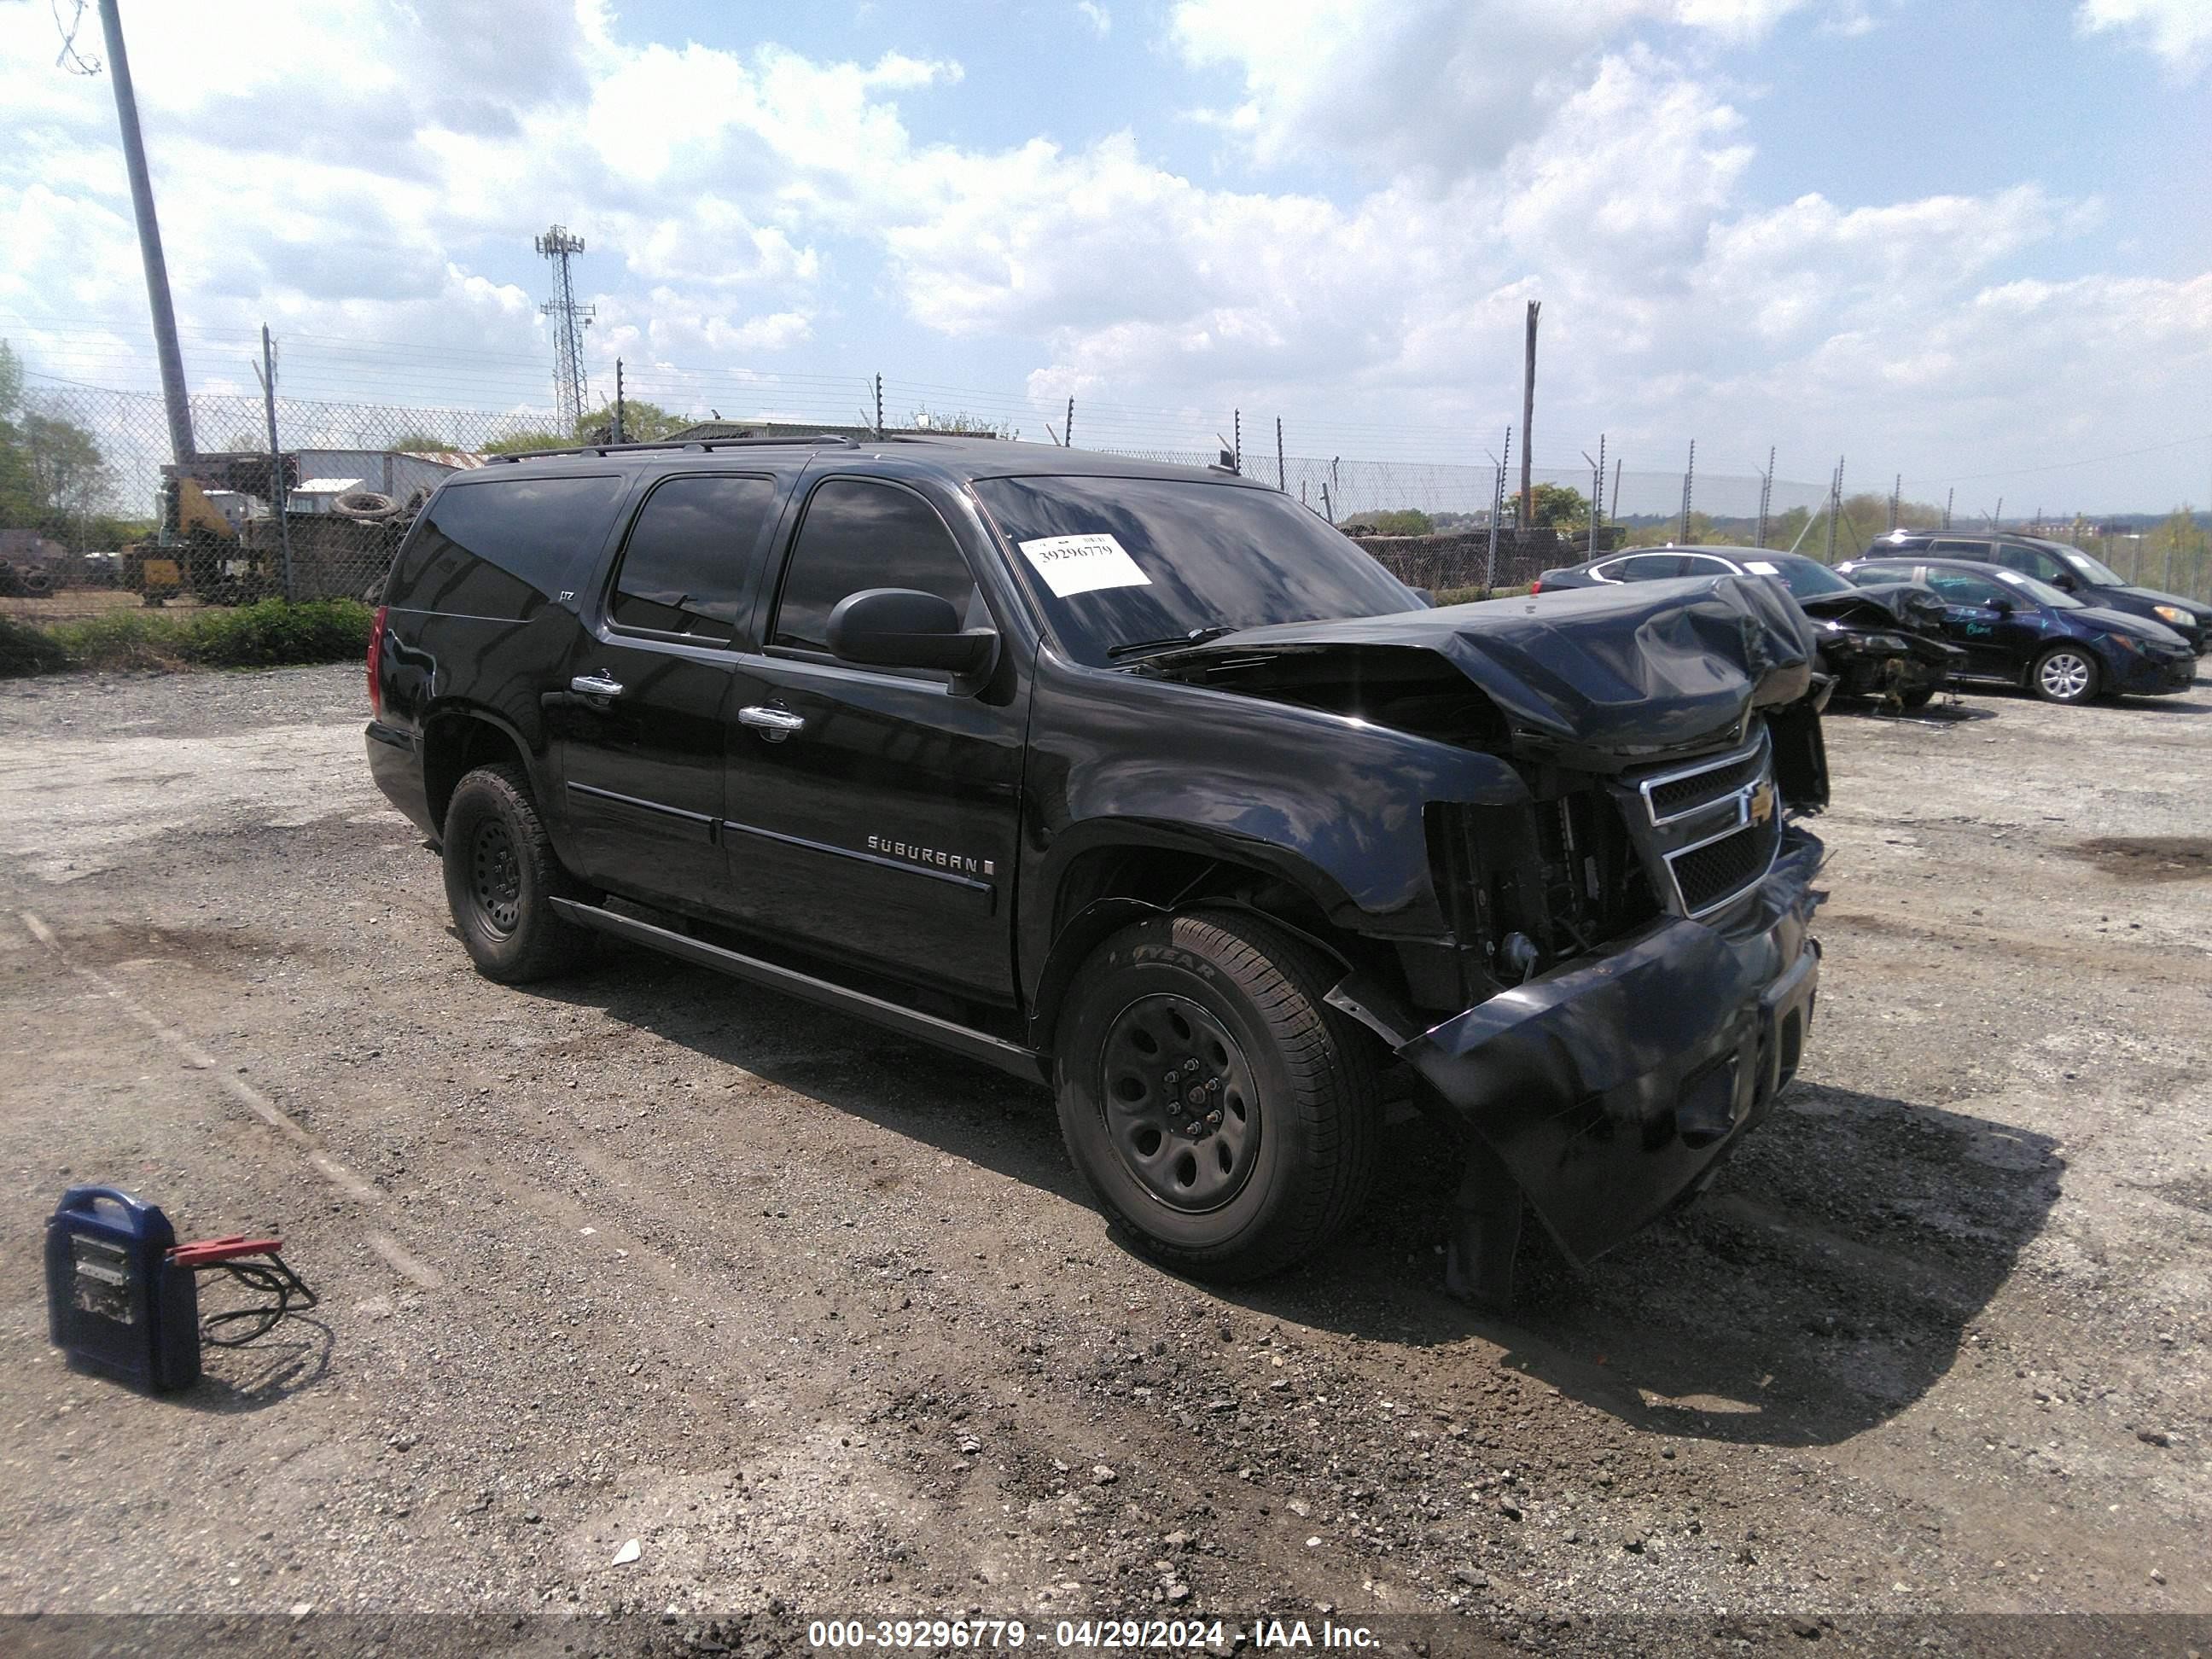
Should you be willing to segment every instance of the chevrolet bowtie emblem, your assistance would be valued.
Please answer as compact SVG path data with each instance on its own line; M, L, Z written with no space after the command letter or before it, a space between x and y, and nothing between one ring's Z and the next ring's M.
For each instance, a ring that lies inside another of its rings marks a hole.
M1753 824L1765 823L1773 814L1775 807L1774 791L1771 783L1762 781L1753 790L1748 801L1749 819Z

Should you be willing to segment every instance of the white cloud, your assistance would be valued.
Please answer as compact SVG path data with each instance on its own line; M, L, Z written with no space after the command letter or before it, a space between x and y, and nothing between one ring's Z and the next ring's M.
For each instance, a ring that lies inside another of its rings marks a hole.
M2023 279L2024 268L2080 269L2065 246L2098 212L2033 183L1893 202L1753 195L1756 127L1789 109L1741 101L1716 57L1774 25L1788 0L1485 0L1355 10L1336 0L1192 0L1172 14L1175 50L1237 76L1242 101L1220 118L1262 161L1321 153L1359 161L1370 181L1350 191L1234 185L1164 166L1132 129L1087 144L932 143L957 64L890 53L863 63L625 40L606 9L545 6L508 28L514 48L448 62L447 35L394 2L295 18L289 69L260 58L225 80L212 40L242 37L270 14L239 0L196 25L149 7L137 67L180 308L190 325L404 343L406 353L357 351L420 402L493 403L471 365L509 352L515 397L543 398L544 335L526 238L556 217L585 233L594 391L619 352L641 396L745 411L848 398L842 382L794 390L863 308L961 352L1019 364L1038 409L1071 396L1172 410L1149 433L1079 413L1093 441L1202 443L1236 406L1288 417L1293 441L1400 451L1406 428L1446 428L1464 458L1516 402L1521 306L1545 301L1539 462L1568 461L1598 433L1668 465L1693 432L1713 465L1846 450L1882 466L2000 465L2091 424L2106 448L2156 441L2212 374L2212 277ZM14 125L0 167L0 304L31 316L131 319L144 304L106 83L62 76L27 29L0 39ZM40 337L90 380L146 361L139 330L102 325ZM376 62L343 64L305 97L296 65L366 52ZM239 374L228 349L206 373Z
M2077 29L2085 33L2116 30L2149 46L2176 73L2185 77L2195 75L2212 61L2212 6L2204 0L2082 0L2074 15Z
M1171 17L1171 38L1188 64L1233 70L1243 81L1243 102L1206 117L1243 139L1262 164L1310 156L1356 157L1389 172L1407 167L1450 179L1492 167L1541 123L1547 107L1583 82L1586 58L1636 23L1670 24L1733 41L1756 37L1801 0L1413 0L1380 7L1353 0L1181 0Z
M1111 15L1108 8L1094 0L1077 0L1075 9L1098 38L1103 39L1109 33L1111 27Z

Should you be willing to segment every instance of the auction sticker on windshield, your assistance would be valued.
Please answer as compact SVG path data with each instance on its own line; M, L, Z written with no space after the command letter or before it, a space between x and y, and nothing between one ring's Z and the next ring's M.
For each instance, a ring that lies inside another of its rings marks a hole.
M1151 585L1146 575L1115 537L1106 532L1051 537L1023 541L1018 545L1056 597L1066 598L1102 589Z

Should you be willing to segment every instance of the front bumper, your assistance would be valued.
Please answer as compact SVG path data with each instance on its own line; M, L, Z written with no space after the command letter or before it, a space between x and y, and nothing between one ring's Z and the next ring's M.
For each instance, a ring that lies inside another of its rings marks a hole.
M2154 656L2149 654L2112 653L2118 658L2109 689L2117 693L2130 695L2166 695L2190 690L2195 683L2197 658L2177 652L2172 656Z
M1399 1053L1497 1155L1569 1257L1584 1261L1627 1238L1700 1181L1769 1107L1796 1071L1815 1002L1820 952L1808 929L1822 895L1810 887L1825 849L1814 836L1791 825L1771 873L1747 898L1711 923L1671 918L1655 924L1596 961L1582 960L1459 1014L1405 1044Z

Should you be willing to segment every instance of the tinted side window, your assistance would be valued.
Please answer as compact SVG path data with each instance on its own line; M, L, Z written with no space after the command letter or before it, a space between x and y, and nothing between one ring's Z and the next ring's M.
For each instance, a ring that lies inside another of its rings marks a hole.
M450 486L436 497L416 528L387 584L386 602L397 606L507 620L527 619L564 587L571 586L580 559L597 550L611 526L623 483L616 476L492 479Z
M1740 573L1736 567L1722 559L1708 556L1686 556L1682 562L1682 574L1686 575L1708 577Z
M1933 543L1930 551L1939 556L1964 558L1978 561L1988 561L1990 555L1988 544L1983 542L1946 539L1939 539Z
M609 608L610 620L619 627L683 635L716 643L728 643L751 593L762 535L777 497L774 480L763 477L720 476L672 478L650 494L627 538Z
M1685 574L1687 560L1680 554L1644 554L1634 556L1622 562L1615 573L1619 580L1664 580Z
M896 486L866 480L832 479L817 487L807 505L784 578L771 640L774 646L826 653L826 621L837 603L853 592L872 587L908 588L939 594L968 618L977 591L971 573L946 527L933 509L917 495Z
M2000 544L1996 550L1996 562L2001 565L2043 580L2049 580L2063 572L2063 567L2056 556L2042 550L2011 544Z

